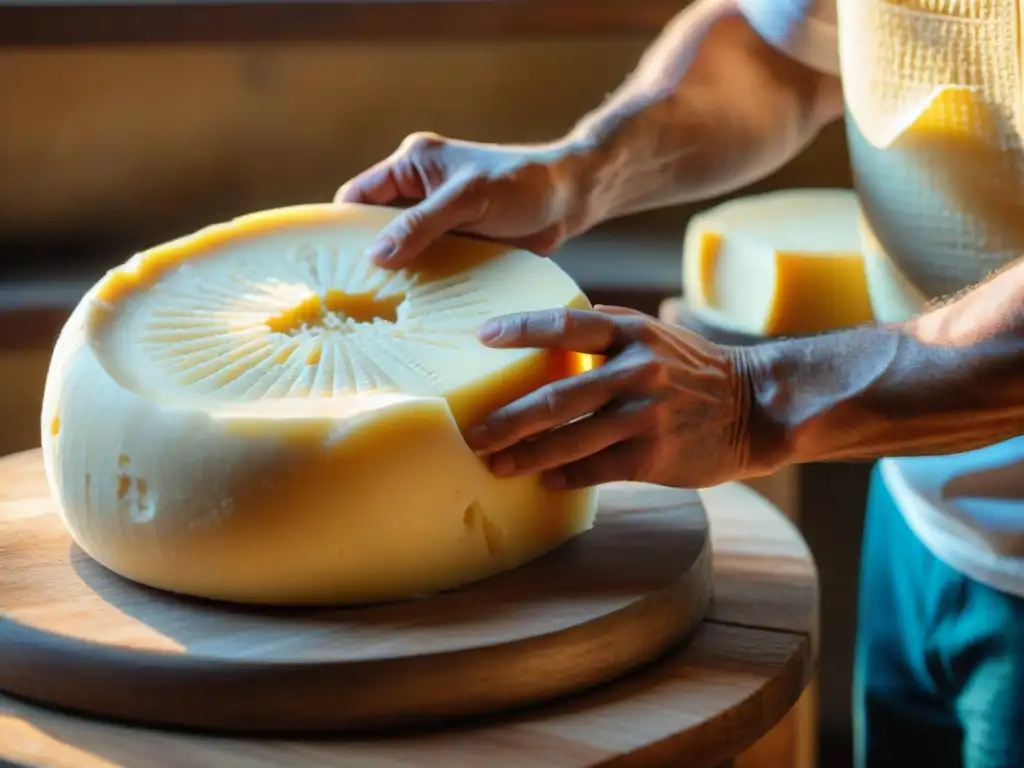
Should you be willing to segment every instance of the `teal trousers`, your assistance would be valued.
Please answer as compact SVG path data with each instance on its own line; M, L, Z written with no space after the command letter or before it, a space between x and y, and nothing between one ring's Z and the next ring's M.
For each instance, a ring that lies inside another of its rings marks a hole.
M968 578L935 557L906 525L877 467L872 474L862 552L854 688L855 765L864 768L1024 768L1024 600L999 591Z

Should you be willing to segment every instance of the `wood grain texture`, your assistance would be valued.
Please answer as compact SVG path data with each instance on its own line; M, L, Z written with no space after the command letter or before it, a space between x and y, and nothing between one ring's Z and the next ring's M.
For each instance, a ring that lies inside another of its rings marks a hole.
M0 3L0 45L124 44L238 42L314 42L377 39L445 39L547 35L618 34L658 31L686 4L677 0L634 0L628 4L612 0L336 0L327 3L292 0L285 2L224 2L220 0L187 0L183 2L154 2L110 3L92 2Z
M0 697L0 758L35 768L167 768L181 766L274 768L351 765L375 767L517 765L551 767L685 765L691 768L711 768L734 758L786 717L811 678L817 655L818 594L816 568L807 548L791 523L759 496L743 486L732 484L700 492L710 521L716 596L708 618L695 632L691 641L654 663L598 689L497 720L481 721L441 730L392 734L385 738L297 740L245 740L189 735L116 725L85 719ZM690 495L662 489L659 493Z
M0 459L0 550L5 552L0 577L0 690L76 711L138 722L206 729L300 732L387 727L504 710L604 682L652 660L690 634L706 613L711 597L711 568L707 521L697 495L637 484L614 484L601 488L596 526L553 552L519 568L459 589L419 600L360 608L272 610L188 599L133 584L110 573L71 544L46 483L39 450ZM98 690L89 685L98 678L108 682Z
M0 264L33 260L33 251L59 250L72 270L83 248L95 249L109 268L141 249L236 215L279 205L330 200L341 183L391 153L409 132L427 129L463 139L519 143L547 142L562 135L633 68L649 38L643 35L589 36L571 38L441 41L355 41L321 44L240 42L236 44L26 47L0 48L0 104L18 107L0 110ZM9 29L0 18L0 35Z
M814 768L817 763L819 710L817 676L798 702L781 723L735 761L736 768L770 768L785 764L792 768ZM707 323L687 308L685 298L677 296L663 299L656 313L662 322L687 328L718 343L740 346L749 346L767 342L773 339L727 331ZM771 475L747 480L745 484L766 497L784 512L794 524L799 525L800 466L790 465Z

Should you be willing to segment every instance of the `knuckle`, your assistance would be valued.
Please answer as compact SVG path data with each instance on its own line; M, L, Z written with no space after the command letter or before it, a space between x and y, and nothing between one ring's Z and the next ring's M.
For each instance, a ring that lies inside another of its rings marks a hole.
M460 185L459 190L460 196L464 198L480 196L489 191L493 191L494 185L484 172L477 168L470 167L465 169L463 173L463 179Z
M463 208L469 221L474 223L485 218L492 201L498 192L486 175L475 169L466 170L466 176L459 186L454 202Z
M656 336L650 317L640 314L621 314L617 313L613 315L615 323L621 334L635 343L646 344L652 343Z
M576 459L585 457L592 453L591 447L584 440L580 434L574 434L567 437L561 453Z
M547 468L557 463L560 456L564 455L563 447L548 439L541 439L519 443L509 451L513 454L516 467L525 470L537 470Z
M657 330L653 322L649 318L642 316L635 316L628 318L628 322L632 325L633 337L645 344L653 344L657 339Z
M553 332L559 335L567 335L573 328L574 319L571 308L557 308L549 311L548 318L548 325Z
M568 223L561 219L549 227L548 236L552 248L569 237L570 232Z
M509 183L533 190L542 197L547 194L553 183L550 166L544 162L534 161L524 163L517 163L511 167L507 166L501 168L501 174Z
M500 443L510 438L514 438L514 419L507 409L499 409L491 414L487 419L485 425L490 439L495 442Z
M519 470L531 470L538 465L539 459L537 450L530 443L521 443L507 449L506 453L512 458L514 466Z
M651 476L649 470L649 460L646 451L640 450L631 450L626 455L623 461L626 479L633 481L639 481Z
M552 172L550 163L539 160L533 159L522 163L519 167L520 172L527 177L534 178L539 181L547 181L550 177Z
M546 391L538 391L535 395L516 404L496 411L485 421L491 444L498 449L510 452L516 459L517 465L528 460L532 462L537 460L537 451L544 447L529 438L538 436L540 428L545 427L553 419L551 409L559 407L557 394L552 401Z
M637 362L636 373L640 381L645 384L652 385L659 385L664 383L667 373L663 361L652 353Z
M652 432L657 433L661 431L667 422L666 415L663 408L659 402L650 402L640 407L635 415L637 421L643 432Z
M541 390L540 395L540 400L546 414L551 417L556 417L563 412L566 404L566 400L562 392L552 386L548 386Z
M393 220L382 235L390 238L399 243L408 240L418 226L418 218L414 211L410 210Z
M625 376L638 386L643 387L656 387L664 383L667 377L667 370L663 360L649 347L634 348L632 359L625 368Z
M446 143L445 138L433 132L420 131L408 135L403 141L400 147L401 151L407 154L420 155L438 151L444 147Z
M514 316L512 324L514 336L520 338L525 338L531 335L531 332L536 322L535 317L529 313L525 313Z
M645 318L629 311L626 308L614 307L608 307L609 313L616 318L616 322L625 330L632 332L640 332L645 322Z

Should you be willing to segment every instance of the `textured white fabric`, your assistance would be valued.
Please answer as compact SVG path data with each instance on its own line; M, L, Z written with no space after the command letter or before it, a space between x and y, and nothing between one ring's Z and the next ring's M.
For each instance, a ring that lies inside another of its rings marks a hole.
M965 290L1024 252L1024 146L1020 132L1021 86L1018 38L1019 0L837 0L839 43L850 152L866 229L865 257L876 315L893 321L923 310L923 302ZM1024 437L956 456L887 459L881 473L910 527L936 556L957 570L1002 591L1024 595ZM886 286L904 295L906 302L883 296L876 286Z
M962 290L1024 252L1024 143L1021 130L1023 106L1019 41L1020 0L736 0L751 25L769 44L818 71L843 77L851 157L865 219L865 258L876 314L883 321L902 320L922 310L928 300ZM954 456L885 459L881 473L910 527L935 555L962 573L1003 591L1024 596L1024 441L1023 437L984 449Z
M753 28L768 43L815 70L828 74L840 75L840 64L838 46L836 0L738 0L740 10Z
M1024 253L1024 148L1021 135L1020 49L1016 33L1020 8L1015 0L838 0L838 26L848 142L862 208L874 247L867 248L870 267L887 257L926 300L955 295Z
M919 457L882 460L882 475L891 494L911 529L938 558L972 578L1002 591L1024 597L1024 436L983 449L953 456Z

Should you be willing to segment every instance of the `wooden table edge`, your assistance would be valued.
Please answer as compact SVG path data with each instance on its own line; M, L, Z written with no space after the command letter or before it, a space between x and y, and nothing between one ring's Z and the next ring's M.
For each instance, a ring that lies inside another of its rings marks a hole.
M694 757L693 764L711 766L728 761L752 745L774 728L799 701L813 679L818 663L818 649L814 638L818 617L818 597L816 592L811 621L807 630L766 627L708 617L697 629L698 633L716 628L769 636L774 635L795 638L797 642L780 666L771 667L773 671L760 688L716 717L632 750L625 754L589 763L602 768L643 764L659 764L671 754L682 751ZM777 507L761 495L736 483L726 484L754 497L771 514L799 537L799 532ZM507 723L513 727L525 716L530 723L530 712L523 715L510 714ZM706 513L713 526L715 517L713 504L705 502ZM724 727L720 721L731 717L739 722L735 727ZM666 659L654 663L687 664L683 659ZM689 647L682 647L673 653L689 654ZM73 718L83 720L91 719L69 714ZM50 710L66 717L69 713ZM24 702L34 709L46 709ZM582 692L579 697L586 698L589 692ZM740 739L735 738L738 730L743 734ZM621 681L613 681L610 685L617 685ZM804 555L811 557L808 549ZM557 710L550 714L557 716Z

